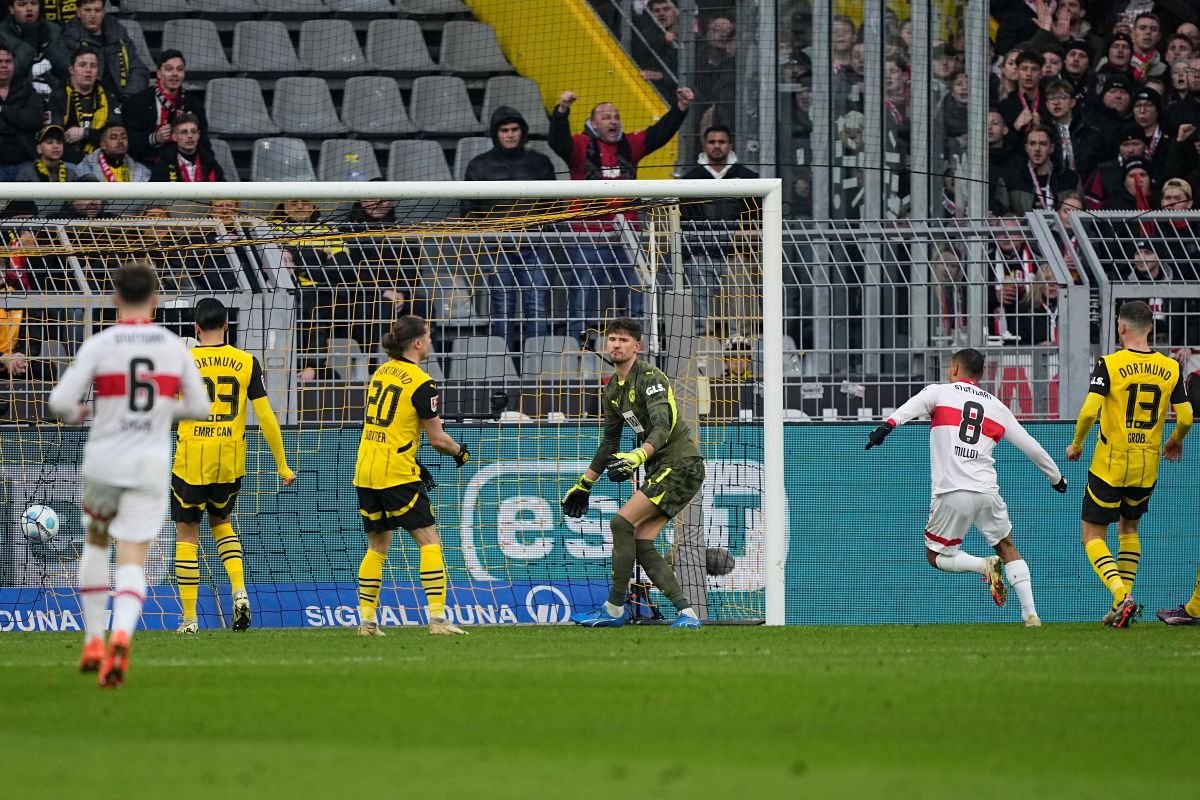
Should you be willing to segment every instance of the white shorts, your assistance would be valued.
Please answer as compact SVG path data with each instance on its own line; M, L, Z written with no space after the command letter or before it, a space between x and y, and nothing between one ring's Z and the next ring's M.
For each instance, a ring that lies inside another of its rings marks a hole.
M937 553L952 554L957 552L966 534L972 525L978 529L990 546L994 546L1010 535L1012 527L1004 500L999 494L983 493L959 490L936 496L931 503L929 519L926 526L925 543L927 548Z
M83 522L86 529L92 520L108 524L108 533L114 538L132 543L147 543L156 539L164 523L168 507L168 499L165 487L151 489L147 487L116 487L85 478L83 482Z

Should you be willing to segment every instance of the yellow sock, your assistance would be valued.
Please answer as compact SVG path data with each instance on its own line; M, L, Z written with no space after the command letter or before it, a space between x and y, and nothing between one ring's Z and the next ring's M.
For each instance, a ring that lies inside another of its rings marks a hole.
M444 617L447 579L441 544L421 546L419 564L420 578L426 597L430 617Z
M1095 572L1112 594L1115 603L1120 603L1128 593L1119 573L1117 563L1104 541L1099 539L1086 541L1085 550Z
M243 558L243 553L239 540L230 523L225 523L214 527L212 531L216 544L217 550L230 580L232 591L236 593L245 590Z
M386 556L368 548L360 565L359 573L358 586L360 617L362 622L376 621L376 610L382 582L383 565L386 560Z
M1117 556L1118 571L1127 592L1132 594L1140 557L1140 540L1137 532L1119 536L1119 550Z
M1185 609L1189 615L1196 617L1200 617L1200 569L1198 569L1196 585L1191 600L1186 604Z
M175 573L178 585L183 618L196 618L199 579L198 556L198 548L196 544L177 541L175 551Z

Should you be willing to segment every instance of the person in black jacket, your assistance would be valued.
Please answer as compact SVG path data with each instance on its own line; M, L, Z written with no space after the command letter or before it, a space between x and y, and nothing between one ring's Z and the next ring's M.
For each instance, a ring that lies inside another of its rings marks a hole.
M155 164L161 155L162 148L173 140L172 125L176 118L185 113L192 113L198 121L201 135L199 149L211 154L211 145L208 138L208 125L202 102L190 96L183 86L186 75L186 66L183 54L177 50L164 50L159 55L156 79L152 85L129 98L121 107L122 116L127 125L130 139L130 155L145 164Z
M549 279L543 265L552 263L547 248L523 237L519 242L502 243L498 249L482 254L483 265L493 267L487 276L491 297L491 334L504 339L510 352L520 352L523 339L519 326L509 324L517 315L518 295L523 298L524 336L545 336L548 332ZM465 173L465 180L509 181L555 180L553 163L543 154L527 149L528 124L518 110L502 105L494 111L489 125L494 147L470 160ZM501 208L512 214L512 202L483 200L464 202L464 213L487 213Z
M65 133L64 159L69 163L78 164L99 146L100 132L115 113L118 105L113 96L98 80L100 67L99 52L88 47L80 47L73 52L70 59L69 80L50 95L48 103L49 118L51 123L62 127Z
M107 15L105 0L82 0L77 7L78 16L64 25L63 38L69 50L74 51L83 46L89 47L99 54L99 80L111 98L120 103L147 87L149 79L149 69L138 54L134 42L116 18Z
M35 93L29 81L15 78L13 52L6 47L0 46L0 181L11 181L16 179L21 170L35 159L34 136L42 122L42 104L40 96Z
M225 180L222 168L213 155L199 148L201 134L198 118L189 111L178 116L172 125L172 141L163 147L162 154L158 162L152 166L150 180L165 182L221 182Z

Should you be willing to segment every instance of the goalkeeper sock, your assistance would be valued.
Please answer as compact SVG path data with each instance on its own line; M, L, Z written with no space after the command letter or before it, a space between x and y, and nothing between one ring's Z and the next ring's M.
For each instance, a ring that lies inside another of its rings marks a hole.
M620 514L615 514L610 522L613 542L612 568L613 572L612 587L607 602L613 606L622 607L626 602L630 580L635 560L636 547L634 537L634 526Z
M1185 611L1190 615L1194 617L1200 617L1200 569L1198 569L1196 583L1193 595L1190 600L1185 606Z
M442 549L440 544L433 544L420 547L420 556L419 563L420 579L426 598L429 618L445 618L445 603L447 584L447 578Z
M947 554L943 553L936 556L936 562L938 570L954 573L972 572L983 575L986 571L986 563L985 559L960 551L953 554Z
M147 583L144 568L138 564L126 564L118 567L116 572L115 595L113 606L113 632L122 631L130 635L136 629L144 602Z
M1128 593L1118 571L1117 563L1104 541L1100 539L1092 539L1085 543L1085 551L1095 572L1109 590L1113 597L1114 605L1122 602Z
M197 606L199 579L198 556L198 544L177 541L175 551L175 573L179 590L182 613L182 617L188 619L197 617Z
M673 604L679 610L689 609L691 606L675 576L671 567L657 550L652 540L636 540L636 558L654 584Z
M386 560L386 556L368 548L360 565L358 581L358 587L360 619L363 623L376 621L376 608L381 588L383 565Z
M90 639L95 636L102 636L107 626L106 612L109 599L108 571L109 567L109 547L85 543L79 562L78 579L86 638Z
M1131 593L1134 585L1140 558L1140 539L1138 533L1119 535L1119 550L1117 556L1117 565L1118 571L1127 592Z
M215 526L212 530L218 552L230 580L232 590L234 594L245 591L243 557L243 553L239 540L230 523L226 522Z
M1026 561L1021 558L1006 564L1004 569L1008 580L1019 600L1023 620L1037 615L1032 589L1030 571Z

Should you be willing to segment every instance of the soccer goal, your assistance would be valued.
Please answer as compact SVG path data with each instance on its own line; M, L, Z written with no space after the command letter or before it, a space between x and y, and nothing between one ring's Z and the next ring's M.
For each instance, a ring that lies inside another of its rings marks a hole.
M79 626L73 578L81 546L78 470L86 431L57 424L44 405L47 393L84 338L114 320L108 273L128 259L152 262L163 284L158 320L184 336L193 336L191 308L202 297L217 297L231 310L228 342L258 357L298 483L285 489L250 414L246 440L246 471L233 520L245 554L246 577L258 627L357 625L356 572L365 544L352 478L371 372L383 359L379 338L398 314L416 314L431 320L436 354L424 366L439 386L446 428L475 455L462 470L423 444L420 456L440 485L431 492L450 572L449 613L463 624L564 623L573 610L597 605L608 592L611 544L607 521L637 484L597 482L590 514L579 520L564 518L558 502L586 466L601 438L600 387L611 375L602 335L607 320L630 315L644 324L643 355L671 378L680 418L689 424L707 462L704 489L659 540L693 602L711 622L783 624L788 526L784 482L781 206L779 180L440 183L6 184L0 187L7 258L0 335L0 430L3 530L0 539L0 627L41 630ZM398 535L386 565L379 614L383 625L424 623L415 545ZM145 625L173 628L179 613L172 557L173 525L166 519L152 558ZM201 626L215 628L229 623L229 585L205 523L201 536ZM57 510L61 531L47 542L24 536L18 517L35 503ZM649 621L674 609L656 591L635 591L638 617ZM217 390L212 414L226 417L238 410Z

